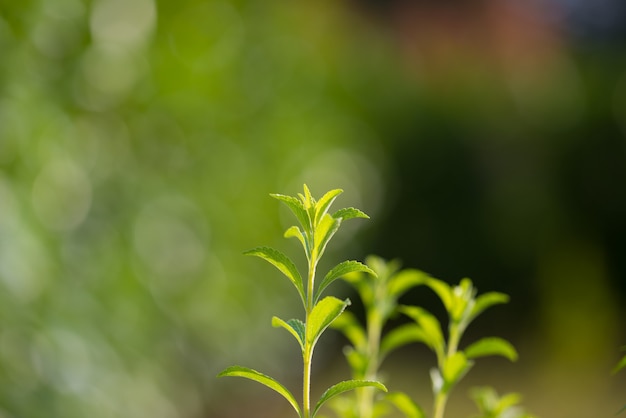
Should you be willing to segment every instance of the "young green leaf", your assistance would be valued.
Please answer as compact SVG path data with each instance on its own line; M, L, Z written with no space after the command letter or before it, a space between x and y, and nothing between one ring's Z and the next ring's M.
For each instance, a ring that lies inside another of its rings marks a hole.
M353 313L345 310L336 320L332 322L331 327L334 329L341 331L342 334L346 336L352 345L357 348L364 347L367 342L367 338L364 330Z
M471 312L470 317L470 321L479 315L485 310L493 305L507 303L509 299L508 295L498 292L488 292L477 297L475 304Z
M463 352L457 352L446 358L443 367L442 374L444 381L444 390L448 389L458 382L469 370L472 366L473 362L469 361Z
M386 334L383 338L380 345L380 355L381 361L392 351L405 345L416 342L422 342L427 344L428 338L427 336L421 327L415 324L405 324L395 328Z
M344 220L356 218L362 218L369 219L369 216L360 210L355 208L349 207L351 208L344 208L339 210L332 214L332 217L336 219L340 219Z
M288 389L271 377L249 368L238 366L231 366L220 373L217 377L234 376L243 377L260 383L275 391L284 397L292 406L296 411L299 417L303 417L299 406L295 398Z
M312 259L318 260L323 254L327 244L338 229L342 220L333 219L330 215L326 214L317 226L314 232L314 241L312 253Z
M453 299L452 290L450 286L445 282L441 280L434 278L430 277L425 280L425 284L433 290L439 297L445 307L446 311L451 312L453 308Z
M307 321L306 332L306 340L311 347L313 347L321 334L344 310L351 302L347 299L344 301L334 297L328 296L319 301L312 310Z
M298 199L294 197L280 194L270 194L270 196L285 203L289 208L303 227L305 231L310 231L312 228L312 223L306 210L302 202Z
M327 212L330 206L339 194L340 194L344 191L340 189L335 189L328 192L316 203L315 212L315 216L314 225L318 225L322 218Z
M326 275L322 281L319 285L315 295L314 300L317 301L324 289L337 279L347 274L355 272L366 272L376 277L376 273L371 269L365 265L357 261L344 261L331 269Z
M325 391L317 403L312 413L312 417L314 417L321 406L327 401L333 397L347 391L362 387L374 387L387 393L387 388L381 383L376 381L356 380L347 380L334 385Z
M415 269L405 269L392 276L389 280L388 287L388 292L390 296L397 299L409 289L419 285L425 284L429 277L426 273Z
M305 236L300 228L296 226L292 226L285 231L284 236L286 238L290 238L294 237L298 239L301 243L307 257L307 259L310 259L310 249Z
M385 400L389 402L402 412L406 418L427 418L423 410L406 394L402 392L395 392L393 393L389 393L385 396Z
M276 267L280 271L294 284L302 300L303 304L305 303L305 297L302 278L297 268L291 259L281 252L270 247L258 247L244 252L245 255L260 257Z
M485 337L473 343L464 350L466 356L471 359L474 358L495 355L500 355L512 361L516 361L518 357L518 354L512 344L502 338L496 337Z
M413 306L401 306L398 310L413 319L422 330L425 338L424 342L439 355L439 354L443 353L444 343L443 333L439 321L431 314L427 311L421 308Z
M294 336L298 342L302 350L304 350L304 346L305 326L303 322L297 319L291 319L287 322L275 316L272 319L272 326L277 328L280 327L284 328Z

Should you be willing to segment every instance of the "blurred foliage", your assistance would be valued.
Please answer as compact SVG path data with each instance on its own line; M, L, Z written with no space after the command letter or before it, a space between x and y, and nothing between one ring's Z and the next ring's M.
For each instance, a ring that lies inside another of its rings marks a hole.
M335 21L342 18L326 3L295 5L285 2L196 1L170 2L106 0L93 1L59 0L0 3L0 41L3 62L0 75L0 385L0 417L163 417L220 416L214 401L222 396L214 375L228 362L258 355L266 362L280 360L249 349L253 345L272 348L265 335L270 322L266 307L276 305L291 290L264 279L266 272L243 258L242 252L259 242L273 242L284 221L267 193L297 190L305 178L316 192L330 184L346 188L345 200L375 213L381 191L382 155L367 150L378 146L377 138L350 105L350 89L376 86L377 62L349 45L357 40ZM384 53L374 37L369 46ZM359 150L345 151L356 143Z

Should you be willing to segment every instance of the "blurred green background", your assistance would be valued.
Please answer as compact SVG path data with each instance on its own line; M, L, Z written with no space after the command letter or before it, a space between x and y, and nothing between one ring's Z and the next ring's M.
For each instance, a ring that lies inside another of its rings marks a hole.
M468 385L493 384L500 391L522 391L527 408L543 418L612 416L626 400L626 377L609 373L626 341L623 322L626 279L626 21L620 0L595 2L429 1L94 0L0 1L0 417L109 418L289 417L289 405L263 387L243 380L214 378L227 365L243 364L275 376L299 393L299 353L287 335L270 327L270 316L301 316L294 289L270 267L240 254L257 245L273 245L301 260L295 244L281 238L293 219L268 193L296 194L305 181L317 196L334 187L346 190L335 205L360 207L373 219L345 224L330 247L326 262L377 253L453 283L469 275L481 291L498 290L512 295L511 304L490 310L469 330L477 336L494 334L509 337L520 350L521 361L483 360L452 397L450 416L467 417L475 411L467 399ZM389 387L405 389L429 407L429 353L413 346L388 362ZM329 331L316 357L315 392L349 375L340 351L344 341ZM404 301L423 304L441 315L433 294L418 288ZM335 286L334 293L355 298L345 287Z

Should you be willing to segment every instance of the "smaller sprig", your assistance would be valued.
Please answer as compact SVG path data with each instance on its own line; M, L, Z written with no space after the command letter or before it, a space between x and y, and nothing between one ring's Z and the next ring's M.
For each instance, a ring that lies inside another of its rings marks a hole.
M472 389L471 396L474 400L480 412L472 418L536 418L535 416L528 413L520 406L521 396L516 393L510 393L500 396L496 392L492 387L479 387Z
M352 273L342 278L354 287L362 301L365 312L365 326L350 312L344 312L332 326L340 330L352 344L343 350L352 371L352 377L356 379L365 379L378 380L380 364L394 350L411 341L403 338L402 333L394 330L383 337L383 329L390 318L398 312L398 300L406 291L425 282L428 276L419 270L411 269L401 270L399 261L387 261L377 256L366 257L366 264L377 274ZM355 402L337 402L335 408L342 418L374 418L386 415L388 410L383 402L375 402L374 393L369 387L355 390ZM423 418L423 411L405 393L388 393L384 400L403 412L408 418Z
M516 360L518 356L514 347L506 340L496 337L489 337L483 338L469 345L463 350L459 350L459 344L464 332L469 324L488 307L508 302L508 296L498 292L490 292L476 297L476 291L470 279L465 278L456 286L451 286L440 280L430 277L425 280L424 284L433 290L441 300L449 316L447 340L444 336L441 325L436 317L424 309L416 306L403 306L398 309L415 322L406 326L402 329L402 337L406 340L411 340L424 343L437 355L437 366L431 370L431 376L434 398L433 418L443 418L449 395L454 386L464 377L474 364L474 359L485 356L496 355L505 357L512 361Z
M284 235L287 239L293 237L301 243L307 260L308 273L304 281L294 262L284 253L269 247L257 247L244 254L258 257L270 263L286 276L295 287L302 302L305 313L304 321L297 319L283 320L275 316L272 320L272 326L286 329L296 340L301 350L303 361L303 385L302 405L299 405L295 397L287 388L271 377L250 368L232 365L217 376L239 376L261 383L283 396L292 406L300 418L313 418L325 402L342 393L356 388L371 387L386 391L385 385L376 381L355 379L341 382L330 387L322 395L312 409L310 400L311 384L311 368L313 352L320 337L330 324L338 318L350 303L349 299L343 300L330 296L321 298L322 292L332 283L346 274L357 272L376 273L368 267L358 261L345 261L333 267L316 287L315 282L317 266L330 240L337 231L344 220L355 218L369 218L366 214L356 208L346 208L339 210L331 215L328 210L342 189L331 190L318 200L313 198L307 186L304 184L304 193L295 197L279 194L271 194L271 196L285 203L294 214L300 225L288 228Z

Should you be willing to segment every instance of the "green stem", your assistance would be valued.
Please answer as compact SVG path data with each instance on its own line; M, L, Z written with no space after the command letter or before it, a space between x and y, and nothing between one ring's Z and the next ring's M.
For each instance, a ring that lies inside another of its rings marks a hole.
M308 340L305 338L303 354L303 418L310 418L310 400L311 378L311 368L313 349ZM307 286L307 300L305 309L306 313L305 322L305 327L308 327L309 317L310 314L313 309L314 282L317 260L312 259L309 263L309 268Z
M379 354L380 338L382 330L382 319L376 307L373 307L367 319L367 329L368 343L367 350L368 366L365 375L362 377L366 380L376 380L379 363ZM374 392L374 388L361 388L357 391L359 415L360 418L371 418L373 414Z
M454 355L457 351L461 335L461 329L456 323L452 322L449 328L449 336L447 348L444 357L439 359L439 367L441 375L444 376L443 369L447 359ZM449 394L449 390L452 384L448 387L447 382L444 382L442 388L437 392L435 396L433 418L443 418Z

